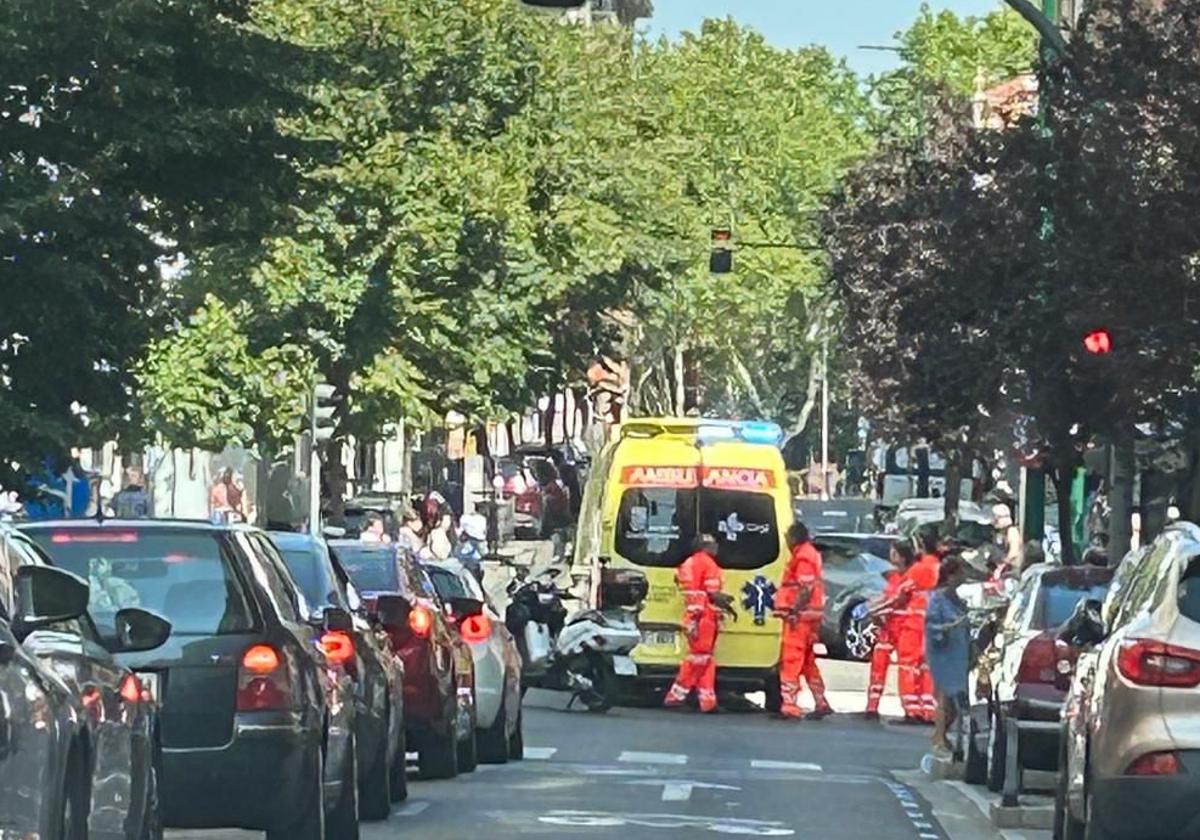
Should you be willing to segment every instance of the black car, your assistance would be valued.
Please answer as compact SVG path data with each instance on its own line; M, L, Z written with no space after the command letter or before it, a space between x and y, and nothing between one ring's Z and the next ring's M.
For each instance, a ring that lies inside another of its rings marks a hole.
M80 699L45 664L23 647L18 639L41 628L83 615L87 602L87 585L76 577L57 569L31 568L17 573L17 584L28 594L18 606L12 597L10 577L0 577L0 590L9 597L0 597L0 837L76 840L86 836L91 778L87 764L88 738Z
M323 628L310 624L311 611L265 534L248 526L161 520L74 520L25 526L25 531L48 552L56 565L90 581L89 611L101 634L113 633L122 609L142 606L170 620L173 632L165 645L149 652L119 655L119 662L136 670L159 700L163 759L160 785L164 822L169 826L193 828L235 827L266 831L270 840L356 840L358 835L357 788L352 690L346 673L326 656L319 642L325 630L348 630L349 615L326 609Z
M385 630L369 619L356 590L321 538L302 533L272 531L269 536L310 605L323 613L327 609L343 610L353 616L352 628L345 632L331 632L325 646L345 659L354 682L358 757L360 815L366 820L384 820L389 816L391 803L407 797L406 754L403 707L404 667Z
M157 786L157 771L161 758L155 702L136 674L116 661L114 652L132 652L160 647L169 637L170 624L145 610L125 609L118 618L116 632L103 638L86 612L34 625L18 623L17 633L25 650L65 684L79 704L79 757L87 784L87 821L91 837L149 840L161 836L162 828ZM37 610L21 602L33 598L28 575L69 577L80 591L79 602L87 606L87 582L62 570L51 569L48 558L27 536L0 524L0 605L10 615L28 614ZM66 587L69 582L55 582L53 586Z

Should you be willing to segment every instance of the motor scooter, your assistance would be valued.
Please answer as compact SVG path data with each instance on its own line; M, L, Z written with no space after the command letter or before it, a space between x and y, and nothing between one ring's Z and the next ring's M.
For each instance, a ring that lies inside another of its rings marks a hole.
M584 609L569 616L563 601L580 599L554 582L562 570L555 567L529 580L514 579L508 586L510 603L506 611L506 625L516 639L523 660L522 689L532 687L573 692L569 706L579 699L590 712L605 712L616 703L619 693L619 678L637 675L630 653L642 641L636 618L648 591L645 575L637 570L602 567L599 606L594 609Z

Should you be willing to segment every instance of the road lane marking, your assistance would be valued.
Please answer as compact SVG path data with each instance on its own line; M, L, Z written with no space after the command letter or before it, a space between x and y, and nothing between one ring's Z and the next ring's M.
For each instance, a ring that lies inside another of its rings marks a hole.
M527 760L548 760L554 756L557 752L557 748L549 747L532 747L526 746L524 749L524 758Z
M661 798L663 802L681 802L688 801L691 796L693 788L692 784L682 783L668 783L663 786Z
M634 751L624 751L618 756L618 761L628 763L662 764L671 765L683 765L687 763L688 757L682 754Z
M760 760L756 759L751 761L751 767L754 769L777 770L791 770L811 772L823 772L823 768L820 764L800 762L795 762L768 760Z
M628 785L651 786L660 786L664 789L660 798L665 802L676 802L689 801L694 788L730 791L740 791L741 788L730 785L718 784L687 780L646 779L626 782Z
M426 810L429 806L431 802L415 800L404 804L403 806L392 811L393 815L405 817L416 816Z

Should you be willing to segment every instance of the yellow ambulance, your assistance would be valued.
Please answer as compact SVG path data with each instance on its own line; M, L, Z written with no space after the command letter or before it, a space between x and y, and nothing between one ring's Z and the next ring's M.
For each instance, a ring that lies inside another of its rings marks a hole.
M719 684L753 690L765 687L771 697L779 651L780 621L772 616L774 594L788 558L784 534L793 521L792 499L781 453L782 431L775 423L682 418L630 419L615 429L611 439L594 462L583 498L574 556L576 568L595 569L601 562L613 568L634 567L648 577L649 593L639 619L643 642L632 652L639 684L669 682L686 652L686 638L682 632L683 600L675 581L675 569L691 552L691 544L697 533L712 533L720 543L718 562L725 571L725 591L736 597L737 621L724 620L716 651Z

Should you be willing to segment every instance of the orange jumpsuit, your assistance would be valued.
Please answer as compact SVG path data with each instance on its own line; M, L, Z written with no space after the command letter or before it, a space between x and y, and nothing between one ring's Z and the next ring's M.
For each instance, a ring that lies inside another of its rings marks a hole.
M712 555L701 550L690 555L676 571L676 583L683 591L685 603L684 627L687 633L689 651L687 657L681 662L677 676L664 701L669 706L682 704L693 690L697 691L701 711L708 712L716 709L717 701L715 690L716 668L714 656L720 621L720 615L710 596L721 591L723 584L723 572Z
M941 560L934 554L924 554L906 571L900 585L900 592L906 596L902 609L897 647L899 667L899 690L906 717L933 721L936 710L932 680L925 658L925 616L929 592L937 587Z
M894 607L883 614L881 623L878 627L870 664L867 709L867 713L877 713L885 687L888 669L900 632L901 617L898 610ZM897 571L888 575L882 598L887 602L897 597L903 576L901 572Z
M824 684L816 660L814 646L818 638L824 603L821 555L810 541L795 547L782 578L774 609L784 620L781 636L780 681L782 702L780 711L785 716L798 717L802 714L799 704L800 683L803 678L814 698L818 710L829 709ZM791 620L786 616L796 603L802 588L808 588L812 595L795 620Z

